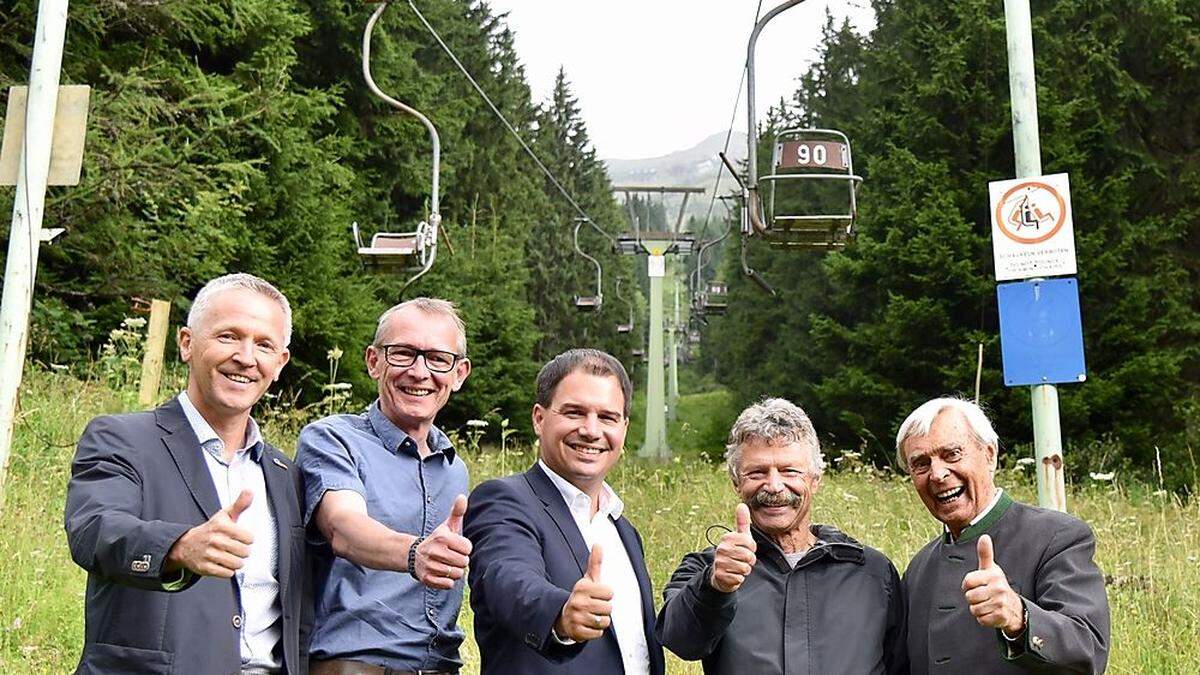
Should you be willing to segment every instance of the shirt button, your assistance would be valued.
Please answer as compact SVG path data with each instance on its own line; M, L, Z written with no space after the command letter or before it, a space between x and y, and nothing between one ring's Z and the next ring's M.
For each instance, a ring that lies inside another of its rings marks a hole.
M427 614L428 616L431 620L436 618L436 613L434 609L431 608L427 610Z
M239 615L233 615L231 622L234 628L240 630L242 626L242 617Z

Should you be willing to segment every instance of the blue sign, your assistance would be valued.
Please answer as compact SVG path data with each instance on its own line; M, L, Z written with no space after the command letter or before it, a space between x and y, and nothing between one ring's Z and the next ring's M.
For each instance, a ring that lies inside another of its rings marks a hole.
M1004 381L1007 386L1015 386L1075 382L1084 382L1086 376L1078 286L1075 278L1060 278L997 285Z

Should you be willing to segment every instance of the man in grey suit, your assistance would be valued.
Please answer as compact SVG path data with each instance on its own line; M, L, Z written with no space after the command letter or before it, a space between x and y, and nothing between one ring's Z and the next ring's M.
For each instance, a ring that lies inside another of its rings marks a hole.
M154 411L98 417L89 424L79 441L68 488L64 523L73 560L88 572L85 617L85 644L76 673L268 674L306 672L305 655L312 604L305 597L304 536L300 514L300 475L286 456L264 442L250 412L288 361L292 314L286 298L269 283L248 274L233 274L211 280L198 294L178 338L181 357L190 366L186 391Z
M1110 641L1110 615L1102 576L1093 559L1096 540L1087 524L1069 515L1016 502L994 483L999 439L982 410L974 403L956 398L938 398L919 406L901 425L896 440L897 460L906 468L923 503L945 530L912 559L902 579L908 608L908 648L912 673L987 673L1060 672L1099 673L1105 669Z

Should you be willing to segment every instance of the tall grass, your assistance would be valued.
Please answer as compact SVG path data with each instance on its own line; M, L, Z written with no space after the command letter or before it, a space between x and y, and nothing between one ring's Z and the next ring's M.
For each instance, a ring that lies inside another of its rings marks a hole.
M129 406L129 397L99 384L34 369L27 376L21 395L21 412L7 485L7 501L0 523L0 673L63 673L73 670L83 641L82 600L85 576L69 559L61 524L65 489L74 442L90 417ZM1108 590L1113 617L1112 673L1194 673L1200 665L1200 506L1139 486L1123 487L1100 483L1070 490L1069 509L1090 523L1098 538L1097 562L1110 579ZM685 553L706 546L705 531L710 524L732 524L735 498L724 468L691 456L659 464L638 462L631 451L610 477L644 539L651 576L659 590ZM862 467L848 466L825 476L814 507L817 521L832 523L888 555L902 571L914 552L939 531L903 477L884 475ZM732 414L719 392L683 398L671 439L689 446L689 453L719 453L719 425L727 425ZM463 446L474 482L525 469L533 463L532 449L484 450ZM265 414L267 437L282 447L292 447L299 425L295 414ZM1037 501L1030 480L1018 470L1004 470L998 481L1022 501ZM469 636L463 650L469 673L477 672L478 652ZM669 673L700 673L700 667L669 657ZM459 620L471 635L470 609ZM635 450L641 438L631 435L628 446Z

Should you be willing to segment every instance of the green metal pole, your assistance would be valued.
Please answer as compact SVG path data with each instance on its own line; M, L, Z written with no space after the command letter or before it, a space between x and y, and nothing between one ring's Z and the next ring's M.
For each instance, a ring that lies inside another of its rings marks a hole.
M1004 0L1005 12L1016 178L1038 176L1042 173L1038 127L1038 116L1034 57L1029 0ZM1064 468L1057 389L1053 384L1031 386L1031 398L1039 506L1066 511Z
M648 258L650 290L650 316L648 326L649 343L647 353L647 401L644 443L638 454L646 458L665 459L671 457L666 438L665 395L664 386L664 310L663 287L665 261L661 253L669 242L647 241L643 243L651 254Z
M669 361L668 420L673 423L676 419L679 394L678 365L678 328L680 324L679 283L676 267L676 261L672 260L669 265L668 278L673 289L674 302L673 319L668 330L668 343L667 350Z

